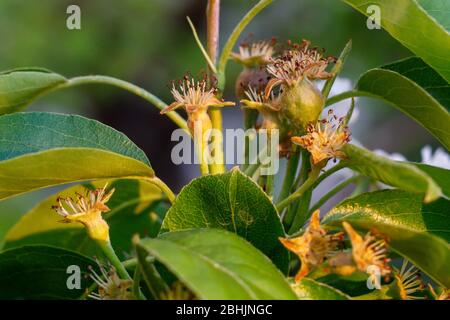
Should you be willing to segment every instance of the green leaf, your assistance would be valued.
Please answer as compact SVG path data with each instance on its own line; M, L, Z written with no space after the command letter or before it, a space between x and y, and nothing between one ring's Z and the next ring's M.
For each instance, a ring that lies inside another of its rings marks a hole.
M416 0L425 11L435 19L442 27L448 31L450 31L450 17L448 14L448 9L449 7L445 0ZM447 11L446 9L447 6Z
M135 180L116 180L109 183L110 187L117 189L108 203L111 210L103 215L109 225L112 244L119 256L123 258L125 253L130 253L132 249L131 237L135 234L146 236L155 237L159 231L162 219L167 208L165 203L161 203L162 195L160 189L147 182ZM52 245L82 253L87 256L93 256L102 257L102 252L98 248L97 244L89 238L82 224L72 223L68 224L58 222L62 219L51 207L57 203L57 196L74 197L76 193L82 193L88 188L103 187L107 181L99 181L89 185L79 185L69 188L47 198L22 217L19 221L7 234L4 247L8 249L25 245L35 244Z
M138 147L123 134L99 122L78 116L49 113L34 112L32 113L17 113L0 117L0 171L2 175L0 182L0 200L9 197L36 189L71 182L95 179L132 178L148 179L154 177L154 173L146 156Z
M15 112L22 110L40 96L53 89L59 85L64 83L68 80L60 75L44 69L34 68L25 68L23 69L17 69L6 71L0 73L0 115Z
M296 296L283 276L269 259L243 239L228 231L215 229L195 229L162 234L158 239L143 239L136 245L140 248L144 249L173 273L200 299L296 299Z
M450 83L450 54L450 37L449 30L450 22L448 13L450 10L450 1L430 0L398 0L394 1L390 0L343 0L366 16L374 13L367 9L370 5L377 5L381 10L381 24L383 28L406 47L420 57L444 77Z
M270 258L282 271L287 272L288 262L288 254L277 238L284 235L283 227L276 210L268 197L259 186L237 169L233 169L232 171L224 174L205 176L194 180L181 191L163 221L162 232L173 231L194 228L219 228L231 231L246 239Z
M338 290L326 284L318 282L312 279L307 278L303 278L301 281L293 285L292 287L297 296L301 300L347 300L351 299L350 297Z
M424 172L434 180L440 187L444 195L448 198L450 198L450 170L446 169L425 164L417 163L411 163L416 166L420 169L420 170Z
M77 299L81 297L92 282L87 276L89 266L95 267L96 263L90 259L77 253L58 248L43 246L25 246L20 248L10 250L0 253L0 299ZM69 290L66 283L73 284L69 277L75 273L67 268L70 266L78 266L80 269L81 285L79 289L76 288Z
M414 165L403 162L394 161L371 152L369 150L349 144L342 149L348 158L342 162L352 169L359 172L364 175L372 178L387 184L407 191L425 194L424 201L429 202L437 199L441 194L440 187L424 172L423 172Z
M432 96L442 106L448 111L450 108L450 91L449 93L450 86L447 81L421 59L417 57L408 57L410 58L403 59L387 65L381 66L380 69L396 72L403 77L408 79L418 85L428 94Z
M384 190L375 192L367 193L346 200L330 211L323 219L321 223L341 226L342 222L346 221L356 228L366 230L374 229L388 236L390 247L395 251L416 265L436 281L447 287L450 285L450 274L447 269L450 264L450 222L449 215L450 201L446 199L440 199L430 204L423 204L420 195L414 194L399 190Z
M443 144L448 149L450 149L450 132L447 127L450 122L450 85L443 78L420 59L414 57L381 67L370 70L361 76L355 88L362 94L381 99L399 109L425 128Z
M343 293L348 295L352 297L363 295L368 293L372 290L368 288L367 284L368 274L358 271L352 274L347 276L343 276L335 274L328 274L319 278L315 279L318 282L326 284L338 290Z

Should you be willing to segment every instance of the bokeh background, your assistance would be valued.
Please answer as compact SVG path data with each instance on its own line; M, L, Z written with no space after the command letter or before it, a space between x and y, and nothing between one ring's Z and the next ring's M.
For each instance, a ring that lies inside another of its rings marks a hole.
M177 79L187 72L197 74L205 68L205 63L194 41L185 17L189 16L196 26L201 37L205 36L205 14L206 0L83 0L0 0L0 70L29 66L45 67L68 77L92 74L103 74L127 80L145 88L170 103L171 98L168 86L172 79ZM337 56L349 39L353 39L353 49L341 76L354 83L360 74L369 69L412 54L382 30L370 30L366 28L366 18L340 1L324 0L276 0L255 19L244 33L243 38L252 35L253 39L277 37L279 41L309 39L315 44L326 48L328 54ZM35 102L30 109L79 114L96 119L123 132L148 154L157 175L177 191L199 173L195 165L174 165L170 158L170 150L175 143L170 141L171 132L176 128L171 121L159 114L159 110L137 97L113 87L96 85L77 87L50 95ZM352 124L353 136L368 148L399 152L410 160L420 161L420 148L427 144L437 147L437 143L425 130L398 111L380 102L358 99L359 120ZM0 204L0 213L10 217L0 225L0 236L19 217L52 189L14 198ZM256 0L222 0L221 34L222 45L235 25ZM81 6L81 30L67 30L66 25L66 9L71 3ZM242 127L242 113L238 107L227 109L224 114L226 128ZM225 92L226 99L233 99L233 86L240 67L230 61Z

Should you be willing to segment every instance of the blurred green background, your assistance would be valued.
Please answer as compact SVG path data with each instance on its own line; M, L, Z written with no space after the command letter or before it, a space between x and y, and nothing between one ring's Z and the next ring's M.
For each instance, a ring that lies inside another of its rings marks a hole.
M45 67L68 77L91 74L103 74L127 80L147 89L167 102L171 101L168 85L172 79L180 78L187 71L197 75L205 66L186 21L186 16L191 17L201 36L205 35L205 12L206 0L125 0L121 1L101 0L68 1L64 0L0 0L0 70L26 66ZM244 33L243 39L252 33L254 39L277 37L280 41L310 39L316 45L326 48L328 54L337 56L348 40L353 39L353 49L342 75L355 82L360 74L368 69L412 55L383 30L370 30L366 28L366 18L340 1L328 0L277 0L255 19ZM30 109L81 114L101 121L125 133L146 152L158 175L177 191L199 172L195 165L175 166L170 159L170 151L175 142L170 142L170 136L175 126L152 106L126 92L108 86L83 86L50 95L34 103ZM360 118L353 128L353 136L370 148L380 148L390 152L400 152L412 160L420 160L419 151L424 144L437 144L426 131L397 111L383 104L359 99ZM256 0L222 0L221 34L222 45L234 26ZM7 201L0 205L0 211L6 211L11 220L0 224L0 235L23 212L49 191L39 191ZM71 3L81 6L81 30L67 30L66 25L66 9ZM240 71L240 67L230 62L228 70L225 97L233 99L234 79ZM226 127L241 127L240 108L232 108L225 111Z

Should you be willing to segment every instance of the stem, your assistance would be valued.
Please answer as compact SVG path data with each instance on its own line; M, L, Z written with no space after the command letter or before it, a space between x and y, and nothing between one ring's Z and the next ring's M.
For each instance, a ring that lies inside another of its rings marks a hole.
M257 110L249 109L244 109L244 130L246 133L248 129L254 128L254 126L258 117L259 113ZM252 140L252 137L248 135L245 135L244 146L244 162L241 167L244 172L247 168L250 161L249 156L249 147Z
M136 267L138 262L137 259L138 258L133 258L126 260L122 262L122 265L127 269L131 269Z
M163 193L167 196L168 200L172 203L174 202L176 196L175 195L173 192L163 181L156 177L152 177L147 179L146 180L160 188Z
M345 117L344 121L344 125L347 126L352 116L354 110L355 104L355 100L353 96L351 99L351 104L349 109Z
M330 169L321 174L312 186L312 188L314 188L318 186L321 182L333 174L342 169L346 167L344 164L340 163Z
M274 187L274 175L270 175L266 176L266 194L270 197L274 196L273 195Z
M252 176L257 170L261 165L262 164L258 162L259 156L261 154L262 154L266 153L267 149L267 146L264 146L264 147L258 155L253 164L249 164L249 165L245 171L243 172L248 176Z
M248 176L252 176L257 170L261 165L260 163L257 163L249 165L245 171L243 172Z
M301 149L301 165L300 170L294 183L289 192L293 189L298 189L304 182L308 176L308 172L310 169L310 160L309 162L310 157L308 151L304 149ZM291 224L292 224L293 220L297 213L300 207L300 202L296 202L291 206L281 215L283 223L288 231ZM279 199L280 201L284 199Z
M56 87L51 91L56 90L63 88L66 88L79 85L90 84L103 84L115 86L130 92L140 97L149 102L161 110L168 106L164 102L154 95L144 89L126 81L111 77L107 76L95 75L88 76L83 76L75 77L70 79L66 82ZM178 112L173 111L166 114L175 124L189 133L186 121L177 113Z
M281 191L278 198L278 202L282 201L283 200L288 196L291 191L292 185L293 185L298 166L299 163L300 153L298 149L293 152L287 163L286 170L286 171Z
M216 63L217 57L219 38L220 5L220 0L208 0L206 17L207 15L207 53L213 65ZM217 130L221 134L214 135L212 141L214 153L213 157L215 161L211 165L211 173L214 174L226 172L225 171L223 148L223 138L222 115L221 110L212 108L209 112L212 124L212 128ZM210 77L216 74L213 69L209 68Z
M340 163L322 174L316 179L305 193L297 204L297 207L294 214L291 215L289 222L291 223L287 233L291 234L297 232L305 222L309 219L310 215L309 208L311 200L312 192L320 183L332 174L338 171L345 166Z
M366 97L379 98L375 95L367 92L355 90L351 90L353 91L347 91L334 96L326 100L325 107L327 107L339 102L345 100L349 98L361 96L362 97Z
M231 52L237 40L242 32L245 28L257 14L272 2L274 0L260 0L241 20L236 26L229 37L222 51L219 61L218 65L219 87L222 91L225 85L225 71L228 60Z
M210 109L209 112L211 119L213 129L217 130L217 134L213 134L211 142L213 146L213 151L212 153L213 161L210 166L211 172L213 174L225 173L224 157L223 148L223 135L222 118L222 114L220 109Z
M364 192L366 192L370 184L370 179L369 179L365 177L361 179L352 193L351 196L352 197L356 196Z
M331 71L331 74L333 74L333 77L327 80L322 90L323 97L326 99L328 96L335 81L335 80L339 74L342 70L343 66L348 55L351 50L352 46L352 40L351 40L347 42L347 43L340 55L340 56L335 65Z
M317 202L313 207L309 210L308 215L309 216L315 211L318 209L331 198L347 186L353 183L358 181L360 178L360 176L355 176L345 180L337 185L327 193L319 200Z
M259 165L256 171L255 169L255 172L250 176L253 181L258 182L258 181L261 176L261 169Z
M128 273L125 268L122 264L120 260L117 256L114 250L111 245L110 241L97 241L98 244L107 258L115 268L119 276L123 279L131 279L130 275Z
M285 226L289 226L293 223L294 217L295 217L302 213L300 211L304 209L308 210L309 204L306 204L300 207L300 203L295 203L295 205L290 207L287 213L283 217L283 222ZM326 171L319 176L316 181L312 184L311 189L316 188L320 183L331 175L346 167L341 163ZM306 168L308 163L304 161L309 159L306 151L302 153L302 166L299 174L294 185L298 188L305 179Z
M203 129L203 127L196 129L193 138L194 142L195 152L197 155L199 161L200 169L202 175L206 175L209 174L208 159L206 153L209 152L208 145L208 139L206 133Z
M321 168L319 167L313 167L309 175L307 180L303 183L299 189L298 189L288 197L280 202L276 205L278 212L280 212L290 204L295 201L302 196L305 191L307 190L313 185L320 173Z
M307 176L307 170L309 170L309 161L310 157L308 151L302 148L301 153L301 164L300 171L298 174L296 180L295 178L294 186L296 189L299 188L302 183L306 180Z
M207 11L207 52L214 65L218 57L217 56L219 40L219 32L220 10L220 0L208 0Z
M190 25L194 38L207 63L208 63L208 67L211 68L209 69L215 73L217 73L216 67L215 66L204 47L203 46L200 40L194 25L189 17L186 17L189 25Z
M142 293L140 289L141 273L140 268L135 268L133 279L133 284L132 291L135 297L139 300L146 300Z
M305 191L301 198L296 204L293 218L289 227L288 232L289 235L293 234L301 228L309 218L308 211L311 201L313 189L309 187L309 189Z

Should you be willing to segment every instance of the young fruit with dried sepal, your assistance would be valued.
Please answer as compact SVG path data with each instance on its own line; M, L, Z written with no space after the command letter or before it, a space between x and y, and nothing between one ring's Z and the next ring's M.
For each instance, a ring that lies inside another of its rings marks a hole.
M282 55L275 59L267 67L268 72L273 78L268 82L265 91L267 97L277 87L281 85L280 92L282 92L281 99L284 114L301 133L309 123L315 123L319 117L325 104L325 100L320 91L315 84L313 80L320 79L328 79L333 75L325 71L330 61L334 60L334 58L324 58L321 52L314 48L310 48L310 42L303 39L303 42L299 45L294 44L291 49L285 51Z

